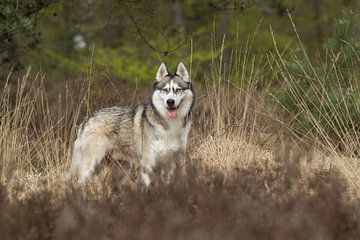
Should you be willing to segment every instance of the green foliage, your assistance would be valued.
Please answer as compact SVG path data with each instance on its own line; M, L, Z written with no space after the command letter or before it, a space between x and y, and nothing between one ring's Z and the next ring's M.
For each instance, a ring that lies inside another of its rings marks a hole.
M332 36L328 39L324 45L324 47L332 56L337 65L340 65L342 69L348 68L352 72L353 68L358 69L359 58L360 54L360 42L358 38L358 32L359 28L358 25L360 22L360 14L355 14L351 11L344 11L341 19L335 24L334 29Z
M312 16L317 4L308 4L310 0L283 1L273 0L247 1L218 0L132 1L94 1L78 0L70 1L48 0L4 0L0 5L0 60L9 63L6 68L0 69L0 76L7 75L10 67L19 62L41 68L51 79L64 80L70 75L83 72L83 59L87 59L91 53L93 44L95 46L94 61L101 68L113 70L115 74L132 82L136 79L148 80L148 73L161 61L166 61L171 65L180 60L187 62L190 54L190 39L193 44L193 74L206 70L213 57L211 41L221 42L223 35L226 34L225 53L229 53L240 43L245 45L248 36L252 34L261 19L262 23L253 46L253 53L263 53L273 49L272 41L269 35L269 24L277 32L278 46L283 49L293 38L288 20L283 16L287 9L298 11L296 18L307 24L301 24L301 34L306 36L306 43L319 42L319 34L314 34L314 26L327 26L331 23L325 20L338 15L338 0L323 1L315 23ZM79 50L74 47L74 37L80 34L84 37L86 44L85 49ZM229 63L231 54L225 54L224 61Z
M39 41L39 33L36 28L36 17L39 12L51 4L55 0L31 0L23 1L3 0L0 4L0 65L9 63L18 67L21 66L20 55L25 51L35 47Z
M344 50L348 52L352 49L354 49L350 46L357 47L353 50L359 50L359 42L357 39L357 34L356 30L359 22L359 14L355 14L351 11L344 11L341 19L337 21L334 27L333 33L324 45L326 49L336 52L342 51Z
M324 45L327 55L326 60L316 64L311 62L306 51L302 48L298 51L293 51L290 53L291 59L288 61L281 59L278 63L281 69L280 71L284 82L284 90L274 94L279 102L295 120L295 131L302 135L316 136L331 142L345 150L352 152L360 146L349 145L347 139L351 137L356 136L360 133L360 100L360 84L358 80L360 76L358 68L359 61L358 54L360 41L355 38L355 34L358 30L359 16L349 12L344 12L342 18L336 22L332 36L328 39Z

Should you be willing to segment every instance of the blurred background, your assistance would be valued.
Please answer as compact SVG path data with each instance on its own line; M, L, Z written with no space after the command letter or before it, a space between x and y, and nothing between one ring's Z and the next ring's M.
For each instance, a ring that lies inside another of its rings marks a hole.
M276 39L277 46L280 51L287 48L296 47L296 36L288 14L291 15L300 37L311 58L318 54L323 54L325 42L333 32L333 25L336 19L340 18L344 10L349 9L355 12L359 9L360 1L352 0L216 0L154 0L110 0L106 1L86 0L2 0L0 4L0 82L5 80L11 68L16 73L22 74L30 65L33 72L43 71L52 83L61 83L73 76L77 76L89 73L89 63L93 75L108 75L125 80L131 84L141 81L151 83L156 69L161 61L165 61L171 68L175 67L178 61L184 61L188 66L191 62L192 75L200 81L203 72L209 70L209 62L220 54L221 45L224 41L223 62L229 62L233 51L238 45L245 46L247 51L251 48L252 53L260 53L265 54L274 50L274 45L270 30L270 25ZM248 41L255 35L254 41Z
M0 225L1 239L45 239L124 239L358 239L360 234L360 33L360 0L160 0L0 0ZM108 161L91 183L82 188L64 179L72 157L72 149L80 123L87 114L102 107L130 105L149 99L149 91L159 65L163 60L172 72L181 60L190 71L196 93L196 100L193 111L194 120L188 143L187 175L176 179L170 184L156 180L150 191L144 192L134 176L125 176L118 161Z

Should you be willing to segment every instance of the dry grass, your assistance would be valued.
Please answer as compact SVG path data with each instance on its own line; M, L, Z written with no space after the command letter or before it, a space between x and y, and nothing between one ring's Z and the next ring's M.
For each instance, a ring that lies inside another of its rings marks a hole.
M3 88L1 95L1 105L0 112L1 116L0 135L0 139L1 149L0 153L2 169L1 173L3 178L6 173L17 174L22 173L40 175L51 175L54 171L58 173L63 172L66 167L65 163L70 159L71 152L70 145L76 135L76 124L80 116L80 106L83 104L72 102L66 95L66 103L64 109L60 98L58 103L51 107L48 102L43 82L44 78L41 74L37 74L34 79L30 79L28 72L23 78L18 80L17 84L14 86L7 82ZM11 93L15 91L15 95Z
M76 89L66 88L58 103L49 103L44 84L44 75L38 74L33 78L28 74L13 85L6 83L1 93L0 122L0 148L1 168L0 195L0 230L3 239L23 238L96 239L236 239L240 238L261 239L267 238L284 239L294 238L299 239L354 239L359 235L358 192L359 177L356 158L346 158L338 152L329 153L297 143L277 117L274 108L266 104L264 95L251 86L246 89L234 88L224 76L215 87L199 88L197 105L195 109L195 125L191 135L186 176L178 175L171 184L165 184L160 179L145 193L137 183L120 184L121 172L116 166L107 166L86 187L64 181L64 174L68 167L71 155L71 147L75 137L77 124L86 112L99 102L91 103L92 96L88 78Z
M199 162L204 168L216 171L226 176L231 176L240 169L248 169L253 166L261 167L261 166L274 164L274 157L271 151L263 149L256 145L247 141L246 138L240 135L234 135L230 136L220 136L216 137L210 136L204 139L198 145L191 157L195 161Z

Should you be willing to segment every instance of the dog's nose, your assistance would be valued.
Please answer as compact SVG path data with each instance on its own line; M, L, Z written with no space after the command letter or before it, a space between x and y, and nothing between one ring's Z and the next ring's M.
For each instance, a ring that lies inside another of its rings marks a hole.
M173 107L175 103L176 102L172 99L169 99L167 100L167 104L169 107Z

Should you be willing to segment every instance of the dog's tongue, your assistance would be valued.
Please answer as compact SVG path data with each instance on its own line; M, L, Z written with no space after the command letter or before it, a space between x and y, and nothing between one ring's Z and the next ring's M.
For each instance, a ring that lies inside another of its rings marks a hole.
M175 118L177 114L177 110L175 109L168 109L168 116L171 118Z

